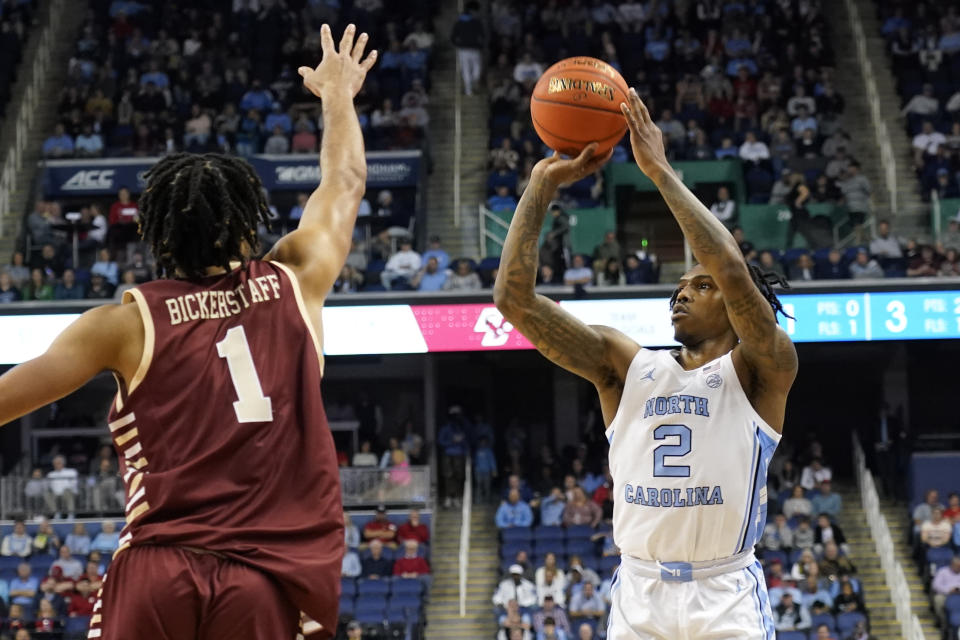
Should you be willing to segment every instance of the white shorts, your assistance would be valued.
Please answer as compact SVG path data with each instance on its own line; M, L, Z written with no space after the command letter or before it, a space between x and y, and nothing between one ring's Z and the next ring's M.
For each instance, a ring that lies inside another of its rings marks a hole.
M610 592L611 608L608 619L607 640L771 640L775 638L774 624L761 565L750 552L718 563L649 563L625 556L613 579Z

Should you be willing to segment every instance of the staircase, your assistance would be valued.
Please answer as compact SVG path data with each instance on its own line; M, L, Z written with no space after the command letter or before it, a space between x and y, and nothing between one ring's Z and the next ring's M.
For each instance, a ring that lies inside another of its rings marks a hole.
M485 200L488 171L486 161L489 144L488 121L488 100L482 78L471 97L462 95L461 83L457 74L456 51L448 39L458 15L457 2L443 2L435 23L437 36L434 55L435 65L431 75L430 105L431 131L435 136L431 142L434 169L429 181L427 192L427 236L438 235L451 258L465 257L478 258L479 244L478 204ZM457 103L461 109L462 135L460 173L460 225L456 225L454 208L455 150L454 134Z
M11 195L9 210L2 211L4 235L0 237L0 256L8 257L12 252L21 228L23 216L33 195L31 188L38 162L42 159L42 146L45 139L52 133L57 120L56 111L61 88L67 85L67 67L70 56L74 49L77 35L85 15L86 3L69 1L59 3L60 20L50 40L53 44L48 72L40 86L38 108L31 129L26 132L27 142L16 186ZM11 102L11 107L18 105L29 83L30 63L36 57L42 27L32 31L25 51L21 69ZM10 125L16 125L16 114L10 109L0 144L0 149L5 149L15 133ZM45 25L50 2L46 2L40 16L41 25Z
M868 56L872 63L882 117L887 126L896 163L897 211L890 212L881 159L876 147L876 140L864 89L862 70L859 65L843 62L857 59L856 48L846 9L846 2L838 0L822 5L833 27L837 64L835 85L840 88L847 101L844 125L855 144L855 156L861 163L874 188L875 215L879 218L890 218L897 236L917 238L929 237L929 207L920 199L919 186L913 166L911 141L906 133L904 117L900 114L901 103L882 37L874 0L851 0L857 9L866 40Z
M489 506L474 506L471 515L470 554L465 618L459 616L459 549L462 515L460 509L436 511L431 551L433 579L427 611L426 640L475 640L481 638L493 638L497 629L493 614L491 599L497 585L498 572L497 553L497 531L494 522L494 508Z
M850 550L849 557L858 570L857 576L861 581L865 603L869 613L871 632L878 640L900 640L902 628L896 618L896 614L875 547L860 500L860 493L855 487L836 487L843 500L844 507L839 519L839 524L846 536ZM911 588L912 606L924 626L924 633L928 640L934 640L939 637L922 585L914 572L908 569L914 566L908 549L898 543L898 560L904 565ZM901 513L892 514L884 507L884 512L895 540L905 540L902 529L904 519Z

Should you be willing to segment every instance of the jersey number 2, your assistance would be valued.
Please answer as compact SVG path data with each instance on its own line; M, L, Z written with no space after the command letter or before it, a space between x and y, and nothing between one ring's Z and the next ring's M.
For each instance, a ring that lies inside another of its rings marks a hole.
M656 440L663 440L672 436L679 438L679 444L665 444L654 448L654 477L690 477L690 467L683 465L670 465L665 463L665 457L682 457L691 452L691 429L684 425L672 425L661 425L654 430L653 435Z
M226 359L230 374L238 399L233 405L238 421L242 423L249 422L267 422L272 420L272 406L270 398L264 396L244 329L240 326L229 329L224 339L216 344L219 356Z

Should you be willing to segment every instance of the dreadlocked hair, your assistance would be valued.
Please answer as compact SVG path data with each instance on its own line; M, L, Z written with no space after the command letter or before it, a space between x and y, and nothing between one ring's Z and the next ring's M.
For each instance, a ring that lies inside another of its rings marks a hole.
M747 263L748 269L753 282L760 292L770 305L775 315L780 314L791 319L796 319L784 310L782 304L774 291L774 285L784 289L790 289L789 285L786 279L781 275L777 273L769 271L763 271L755 265ZM670 299L670 309L674 306L680 293L680 289L676 289Z
M245 243L254 256L260 249L257 228L260 222L267 223L269 211L261 181L251 165L242 159L221 154L198 154L178 153L164 157L144 175L147 185L139 200L141 237L150 246L157 263L160 277L198 279L206 276L206 268L220 266L229 271L231 261L247 262L243 251Z

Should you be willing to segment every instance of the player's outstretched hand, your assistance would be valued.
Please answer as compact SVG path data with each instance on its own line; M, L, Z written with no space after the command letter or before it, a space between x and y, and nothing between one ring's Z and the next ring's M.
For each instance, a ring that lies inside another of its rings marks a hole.
M640 99L635 89L631 88L629 94L629 104L621 102L621 109L626 118L629 129L633 154L636 162L639 167L647 176L652 178L660 172L670 169L665 152L662 132L654 123L647 108Z
M341 39L339 49L336 48L329 24L323 24L321 30L322 61L315 69L305 66L299 67L298 72L303 78L305 87L315 95L322 98L323 91L331 90L347 93L354 98L361 88L367 73L377 60L377 50L371 51L364 59L363 55L369 36L364 32L355 39L356 27L352 24L348 25Z
M596 156L597 143L591 143L575 158L563 159L558 152L539 161L534 167L532 177L541 176L551 183L558 186L570 184L596 172L612 157L613 148L601 156Z

